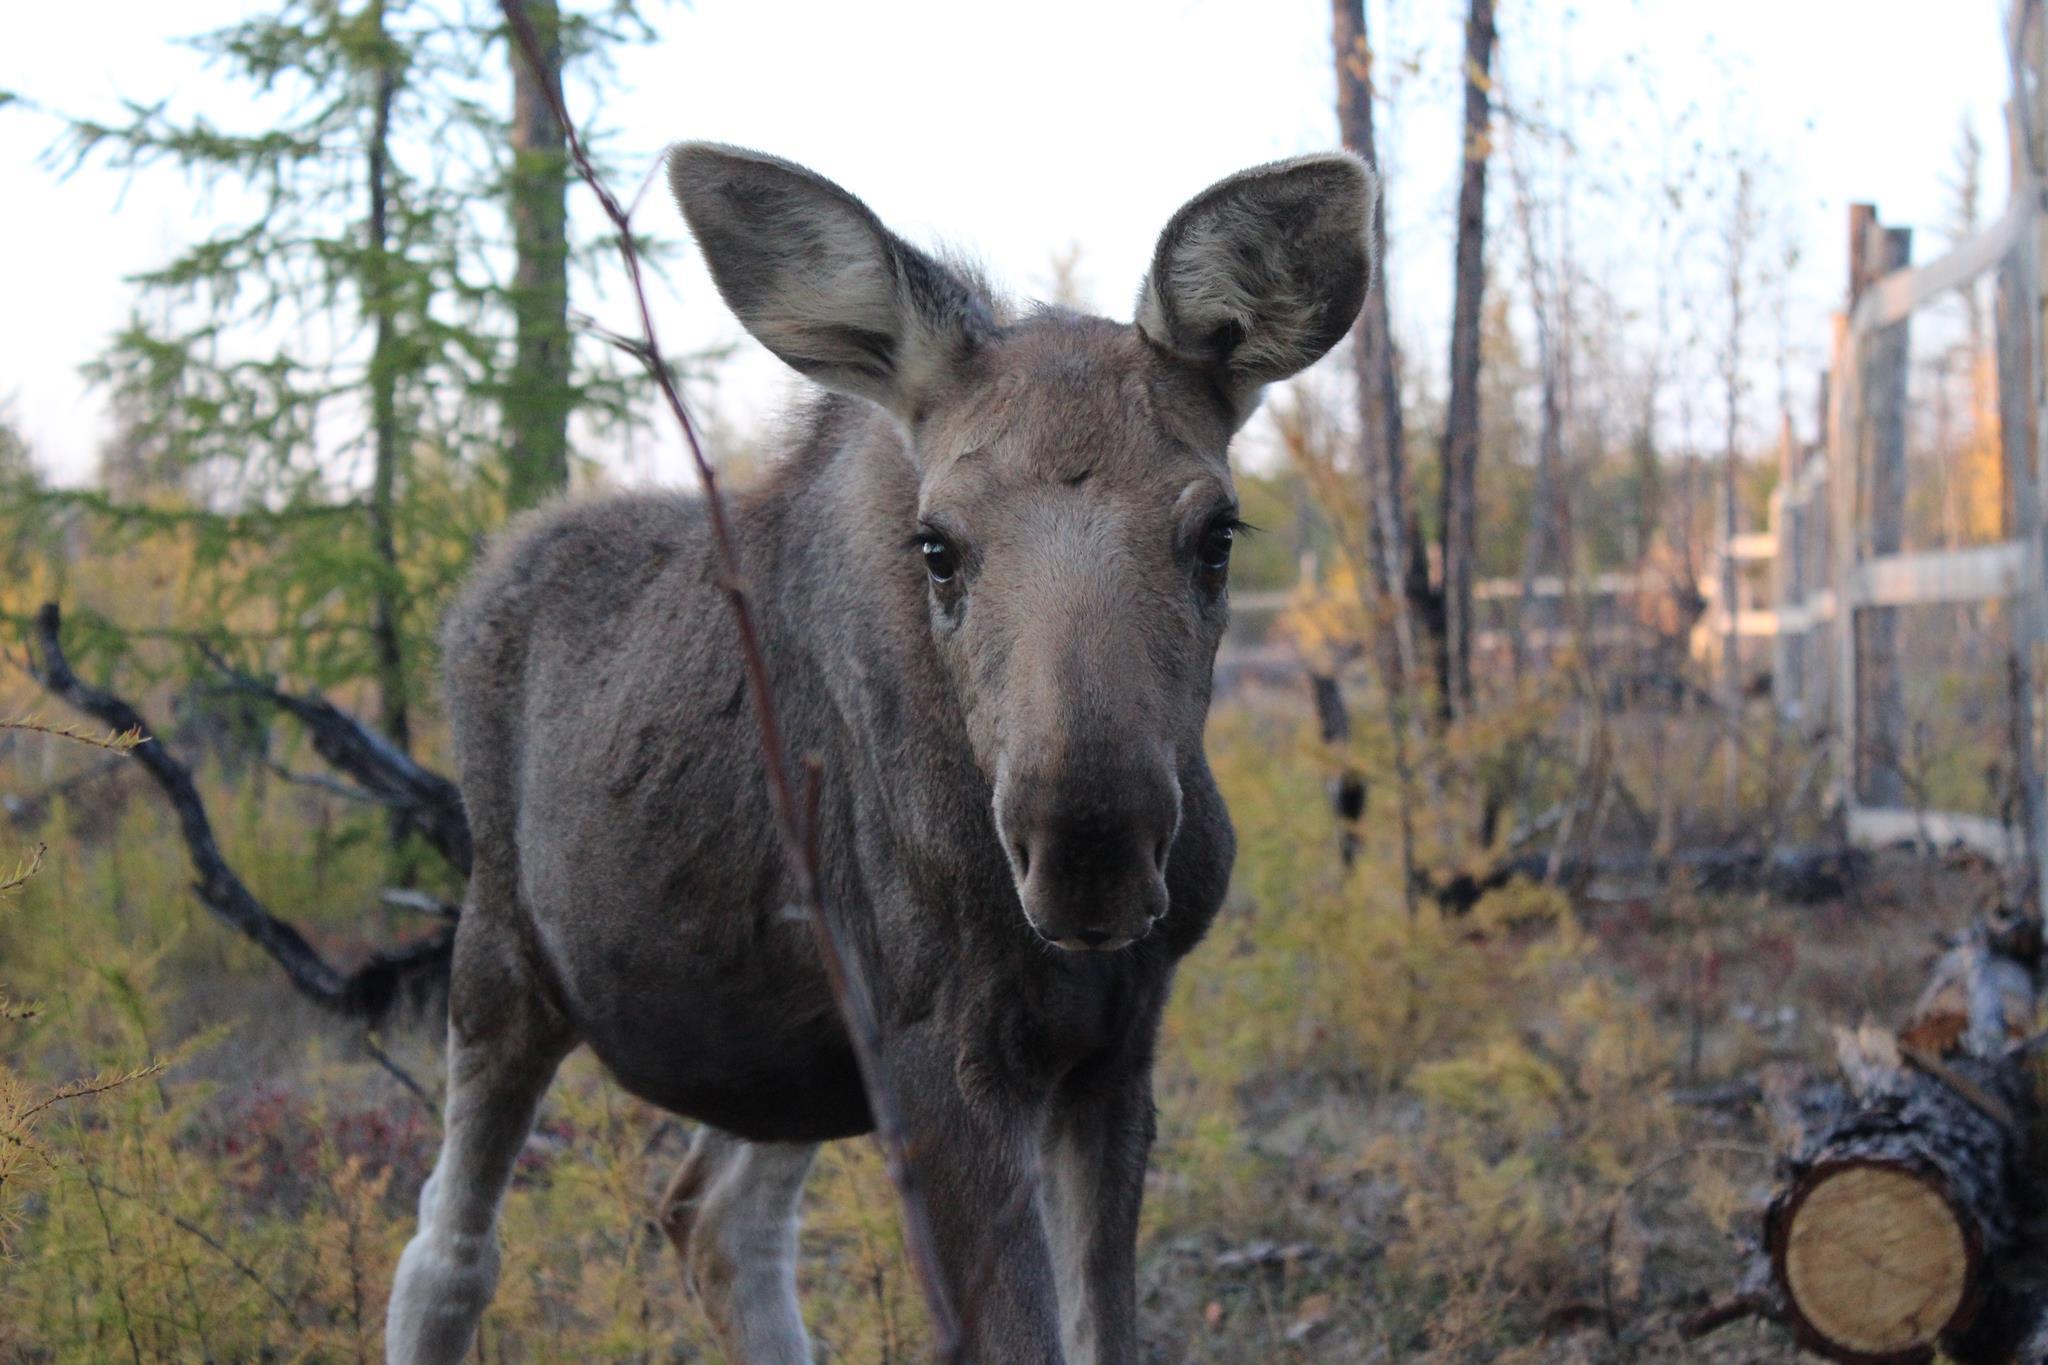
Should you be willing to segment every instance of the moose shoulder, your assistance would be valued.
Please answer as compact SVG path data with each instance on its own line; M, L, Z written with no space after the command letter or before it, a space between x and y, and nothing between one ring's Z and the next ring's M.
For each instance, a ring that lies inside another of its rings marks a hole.
M1164 229L1131 325L1047 308L1009 320L973 281L905 244L846 191L790 163L734 148L688 144L671 153L671 183L724 299L762 344L824 388L786 459L730 505L790 750L819 755L824 891L873 987L943 1266L977 1361L1135 1361L1134 1235L1152 1126L1151 1053L1173 966L1201 937L1226 890L1234 839L1202 747L1237 511L1225 450L1266 384L1306 367L1346 333L1369 284L1371 175L1348 156L1316 156L1242 172L1191 200ZM446 624L447 689L477 852L451 983L448 1132L394 1285L387 1341L395 1362L460 1360L496 1283L496 1209L539 1100L568 1049L584 1043L636 1094L705 1124L661 1213L729 1356L752 1363L809 1359L795 1296L796 1209L815 1145L871 1126L859 1075L779 852L735 634L699 501L657 492L562 504L508 531Z

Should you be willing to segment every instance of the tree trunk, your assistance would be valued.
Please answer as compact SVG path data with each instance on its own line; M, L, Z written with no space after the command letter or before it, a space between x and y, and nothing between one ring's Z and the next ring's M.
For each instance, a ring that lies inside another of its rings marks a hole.
M510 54L514 93L508 197L516 260L511 293L516 329L514 365L504 398L507 451L507 499L512 510L530 506L567 486L569 474L567 427L576 396L570 382L571 341L568 326L566 198L569 170L565 138L549 96L559 99L562 57L557 0L517 0L539 39L546 71L536 73L515 43Z
M1383 200L1374 201L1371 229L1378 251L1378 267L1352 334L1361 438L1361 462L1371 504L1369 527L1374 582L1391 613L1404 685L1414 684L1415 664L1411 611L1404 582L1408 535L1404 431L1385 272L1387 249ZM1373 110L1372 60L1362 0L1333 0L1333 35L1336 58L1338 118L1343 145L1371 165L1377 166Z
M373 554L376 560L372 636L380 698L380 725L387 737L402 752L410 748L409 702L400 624L403 583L395 540L395 505L403 452L397 407L400 362L389 254L389 140L391 113L397 87L396 54L384 29L384 7L380 0L373 9L379 49L373 122L368 149L367 173L369 254L365 279L368 309L374 321L369 380L374 453L373 482L368 510Z
M1442 591L1444 622L1439 651L1442 710L1447 719L1466 712L1472 703L1471 649L1479 431L1480 322L1484 284L1485 187L1490 149L1490 68L1495 35L1493 0L1471 0L1467 23L1464 72L1465 106L1462 140L1463 171L1458 206L1449 397L1443 452L1442 521Z
M1515 214L1523 245L1538 352L1540 425L1537 468L1524 538L1517 607L1510 622L1511 665L1514 677L1519 680L1528 661L1528 634L1535 597L1536 579L1547 561L1559 576L1558 619L1545 625L1563 627L1569 560L1562 552L1562 420L1560 389L1562 365L1556 319L1564 298L1566 270L1545 271L1536 237L1536 216L1531 187L1518 142L1511 145L1508 161Z
M1409 554L1421 541L1409 523L1405 466L1405 436L1386 282L1387 245L1383 195L1374 199L1371 230L1377 253L1372 282L1353 331L1362 468L1370 507L1368 538L1371 576L1389 623L1379 656L1388 693L1396 775L1400 786L1399 821L1403 885L1411 912L1416 907L1413 776L1423 743L1416 705L1419 671L1414 622L1418 616L1426 623L1441 620L1431 608L1426 556ZM1378 170L1373 115L1372 54L1362 0L1332 0L1338 122L1343 145ZM1346 866L1355 852L1355 834L1346 833ZM1334 794L1341 812L1348 790ZM1362 813L1362 779L1356 788Z

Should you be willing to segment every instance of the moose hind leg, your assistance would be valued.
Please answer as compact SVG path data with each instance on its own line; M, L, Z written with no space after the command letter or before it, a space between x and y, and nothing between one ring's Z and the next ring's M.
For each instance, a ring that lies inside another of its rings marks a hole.
M752 1143L704 1126L661 1204L660 1221L682 1261L686 1279L698 1296L719 1346L737 1365L806 1365L811 1356L797 1296L795 1268L801 1192L818 1147L812 1144Z
M439 1365L462 1361L495 1288L499 1265L496 1225L499 1206L541 1100L571 1042L569 1032L519 976L487 970L507 960L489 952L490 926L466 917L457 943L450 1003L449 1070L445 1135L440 1156L420 1195L418 1231L405 1248L396 1271L386 1324L386 1357L395 1365Z

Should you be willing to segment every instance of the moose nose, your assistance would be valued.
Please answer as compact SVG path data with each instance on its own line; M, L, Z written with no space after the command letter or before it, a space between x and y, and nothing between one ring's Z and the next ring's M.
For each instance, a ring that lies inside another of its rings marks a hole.
M1040 937L1066 949L1114 950L1143 937L1167 910L1166 867L1180 812L1180 790L1171 765L1161 756L1099 751L1088 761L1055 773L1018 772L1000 784L997 815L1024 913Z

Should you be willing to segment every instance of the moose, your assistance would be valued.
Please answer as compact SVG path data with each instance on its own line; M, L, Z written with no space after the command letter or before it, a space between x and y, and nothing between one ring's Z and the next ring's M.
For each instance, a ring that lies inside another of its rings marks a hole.
M1203 749L1238 509L1226 449L1268 385L1304 369L1347 334L1373 276L1373 173L1348 154L1312 155L1239 172L1187 202L1162 230L1130 324L1052 307L1009 313L971 273L907 245L852 194L796 164L739 148L691 142L668 154L669 182L721 296L753 337L823 390L793 422L783 458L727 502L789 752L816 756L821 889L870 988L966 1356L980 1362L1137 1361L1135 1241L1154 1118L1150 1072L1173 971L1219 912L1234 858L1233 830ZM496 543L444 625L445 683L475 859L452 955L445 1138L394 1279L386 1345L399 1365L461 1360L496 1286L498 1209L538 1105L566 1053L585 1043L626 1090L702 1125L659 1211L723 1351L748 1365L809 1360L794 1278L801 1190L819 1144L872 1130L869 1099L779 841L733 619L701 499L657 490L570 500L526 516Z

